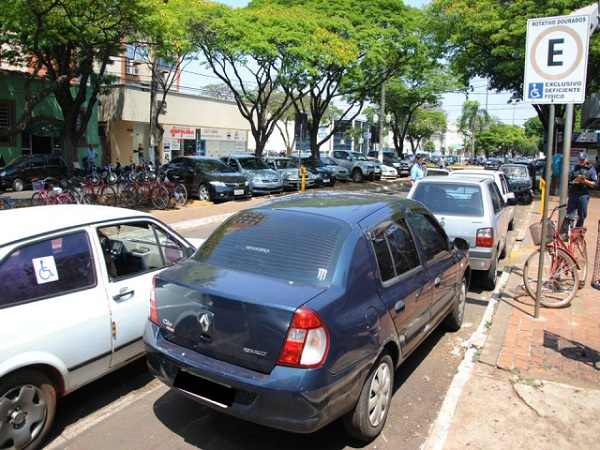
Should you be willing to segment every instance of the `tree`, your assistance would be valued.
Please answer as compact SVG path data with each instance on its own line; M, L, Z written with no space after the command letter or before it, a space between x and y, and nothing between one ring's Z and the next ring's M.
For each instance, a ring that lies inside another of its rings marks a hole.
M249 8L239 8L233 9L217 4L211 4L208 9L211 13L193 18L193 27L194 39L209 66L217 77L229 88L241 114L250 123L250 130L256 144L256 153L261 156L265 146L277 123L288 111L292 101L288 94L280 95L283 91L283 78L294 75L297 59L293 56L306 52L305 47L314 44L312 36L317 32L314 22L301 8L283 8L276 5L266 5L263 9Z
M33 95L27 92L28 106L52 94L60 107L63 117L63 136L64 154L70 165L76 160L78 143L85 133L99 94L105 84L113 80L105 71L111 59L121 54L123 38L144 27L144 18L150 16L162 2L158 0L124 0L117 2L110 0L72 0L65 2L50 0L14 0L3 5L0 11L0 58L29 69L28 77L48 80L48 89ZM27 118L22 116L18 126L23 128ZM30 110L26 107L24 114L28 114Z
M459 131L469 136L471 149L471 154L473 158L477 155L476 148L477 134L483 131L490 122L491 120L487 110L480 108L479 102L471 100L467 100L463 105L462 112L458 119L458 127Z
M447 121L443 112L435 110L423 108L419 108L415 113L413 119L407 129L406 135L411 145L411 150L413 154L416 154L419 148L421 142L430 142L431 138L436 135L443 134L447 128Z
M307 126L312 154L318 156L321 145L329 140L343 121L352 121L359 115L368 96L379 89L382 83L398 69L418 39L412 34L417 28L417 22L412 20L412 11L399 0L384 2L337 0L322 0L307 2L300 0L254 0L248 7L261 8L275 3L285 8L300 8L313 19L311 23L312 33L303 37L311 44L294 50L301 50L292 55L287 48L283 59L293 62L287 75L283 80L286 93L292 98L296 111L308 116ZM344 108L327 135L319 136L320 126L328 120L328 106L335 101L338 105L345 104Z
M498 92L508 91L518 98L523 98L524 67L525 61L527 19L532 18L547 17L570 14L574 10L588 5L590 0L533 0L511 1L485 0L433 0L426 10L429 19L427 23L438 45L443 48L454 70L462 75L463 82L467 84L472 78L479 77L487 79L491 88ZM587 92L596 92L600 84L600 37L595 33L591 39L587 70ZM549 105L534 105L533 106L545 129L548 129ZM563 116L564 105L556 105L556 117Z

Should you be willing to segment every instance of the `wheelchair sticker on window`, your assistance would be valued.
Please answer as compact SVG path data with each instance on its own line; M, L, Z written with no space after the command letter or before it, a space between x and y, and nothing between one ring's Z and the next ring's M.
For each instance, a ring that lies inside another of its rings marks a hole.
M59 279L54 258L53 256L44 257L32 259L32 261L35 272L37 283L40 284L56 281Z

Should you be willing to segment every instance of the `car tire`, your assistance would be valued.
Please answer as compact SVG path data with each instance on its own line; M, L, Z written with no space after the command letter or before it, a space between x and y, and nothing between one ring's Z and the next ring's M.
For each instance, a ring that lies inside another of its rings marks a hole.
M18 178L13 180L12 185L13 191L19 192L24 190L24 181Z
M515 226L514 218L509 222L508 229L510 231L514 230L514 224Z
M38 448L46 437L54 421L56 406L56 391L49 378L43 373L32 370L22 370L13 373L0 380L0 411L2 415L0 421L1 427L5 429L0 435L0 448Z
M462 325L464 314L466 300L467 286L467 281L466 277L463 277L456 300L454 306L449 314L444 321L444 326L450 331L459 331Z
M526 205L530 205L533 201L533 196L531 192L529 191L530 192L526 192L523 196L524 202Z
M492 263L490 267L484 274L483 281L482 283L484 288L488 290L494 290L497 280L498 255L498 253Z
M358 169L354 169L352 173L352 178L354 182L360 183L364 182L364 176L363 172L360 169L356 168Z
M379 435L385 424L389 411L393 389L394 375L393 363L392 359L386 351L380 355L372 369L364 384L358 401L353 411L349 412L343 419L344 427L348 435L361 441L369 442Z
M506 257L508 249L507 248L508 243L507 242L505 238L505 242L503 247L500 253L499 258L499 259L503 259Z
M199 200L209 202L210 200L210 192L206 184L201 184L198 189L198 196Z

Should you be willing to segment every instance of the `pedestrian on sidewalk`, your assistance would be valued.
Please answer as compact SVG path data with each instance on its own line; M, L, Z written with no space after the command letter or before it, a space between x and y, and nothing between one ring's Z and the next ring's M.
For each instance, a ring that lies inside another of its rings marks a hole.
M562 165L563 157L562 153L558 152L553 156L551 170L552 168L552 174L550 191L551 195L555 195L560 189L560 180L562 172Z
M423 156L418 154L415 158L415 162L411 168L410 171L410 178L412 183L414 183L418 181L424 177L424 168L422 164L423 162Z
M595 168L589 163L587 152L581 152L578 156L578 163L571 170L569 176L569 193L567 207L567 215L573 215L577 211L578 219L575 227L583 227L584 222L587 214L589 199L589 191L596 188L598 184L598 178Z

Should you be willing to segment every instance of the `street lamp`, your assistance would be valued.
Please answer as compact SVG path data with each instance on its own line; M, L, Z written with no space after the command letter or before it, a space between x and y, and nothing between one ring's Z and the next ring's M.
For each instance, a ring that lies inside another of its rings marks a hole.
M371 137L372 149L374 152L375 148L375 138L373 135L372 131L373 131L371 126ZM377 125L378 121L379 118L377 114L374 114L372 118L373 123ZM381 154L381 151L379 151L378 154ZM379 158L380 158L381 161L381 155ZM381 148L381 143L380 146Z

